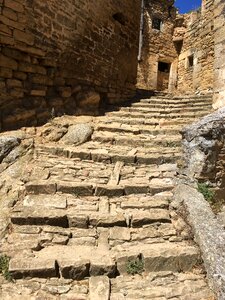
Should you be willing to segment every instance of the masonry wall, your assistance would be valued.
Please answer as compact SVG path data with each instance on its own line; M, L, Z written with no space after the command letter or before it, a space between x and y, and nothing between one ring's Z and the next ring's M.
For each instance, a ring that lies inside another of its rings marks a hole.
M173 34L176 17L176 10L173 5L175 1L171 0L150 0L145 0L144 16L143 39L143 43L141 55L141 59L138 66L138 88L152 90L156 90L157 88L158 80L160 80L159 76L164 76L158 73L158 61L172 64L177 57L177 53L173 41ZM162 20L162 30L153 29L152 24L154 18L158 18ZM168 90L169 81L163 88L164 90Z
M225 2L222 0L215 0L214 3L215 7L214 12L214 22L215 34L214 38L215 44L215 51L214 72L214 100L213 107L216 109L225 106Z
M185 16L186 33L184 34L182 51L179 57L178 70L178 83L177 88L179 93L193 93L197 92L206 93L213 91L214 63L214 0L203 0L201 11L192 13ZM193 56L193 65L190 64L189 57L191 61Z
M45 122L52 114L57 115L65 113L73 114L88 110L95 114L102 103L113 103L122 101L134 95L136 78L140 15L140 0L125 1L113 0L81 0L77 1L67 0L62 1L58 0L45 1L41 0L0 0L0 129L2 130L28 125L35 125Z

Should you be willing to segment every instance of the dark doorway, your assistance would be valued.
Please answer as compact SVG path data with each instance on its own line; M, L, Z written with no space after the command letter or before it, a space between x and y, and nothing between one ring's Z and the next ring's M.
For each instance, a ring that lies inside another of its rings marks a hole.
M157 90L162 91L162 90L166 90L168 89L169 81L170 68L171 64L170 63L160 62L159 60L158 64L158 68L157 85Z

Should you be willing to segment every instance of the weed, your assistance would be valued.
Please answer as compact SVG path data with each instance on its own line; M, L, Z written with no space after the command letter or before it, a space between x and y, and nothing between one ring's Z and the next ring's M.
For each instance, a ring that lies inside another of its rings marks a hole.
M214 193L210 188L207 183L198 183L198 190L204 197L207 201L211 203L212 202L214 197Z
M167 141L165 142L164 143L165 147L175 148L177 145L178 144L174 141Z
M142 258L138 257L136 259L132 260L128 260L126 268L128 274L134 275L137 274L141 274L144 270L144 263Z
M2 274L5 279L9 281L13 280L12 279L11 275L9 271L9 264L10 258L8 256L4 255L0 256L0 274Z

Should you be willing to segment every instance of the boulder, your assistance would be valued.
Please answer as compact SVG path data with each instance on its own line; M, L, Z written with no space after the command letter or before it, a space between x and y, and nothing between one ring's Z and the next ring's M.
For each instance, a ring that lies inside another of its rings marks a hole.
M80 123L82 124L78 124L70 126L67 133L61 140L62 141L66 144L75 145L79 145L84 143L88 141L90 138L93 132L93 129L90 124Z
M4 136L0 137L0 164L4 158L16 147L20 144L21 140L20 139L16 137L15 137Z

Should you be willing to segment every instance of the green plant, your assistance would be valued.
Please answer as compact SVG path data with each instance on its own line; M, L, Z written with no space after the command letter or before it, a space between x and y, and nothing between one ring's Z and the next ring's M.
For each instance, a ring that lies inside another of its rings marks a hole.
M0 274L2 274L6 280L11 281L12 279L11 275L9 271L9 263L10 259L9 257L5 255L1 255L0 258Z
M206 183L198 183L198 190L204 197L208 202L212 202L213 201L214 193L210 188L208 184Z
M144 270L144 263L142 258L138 257L136 259L132 260L128 260L126 268L128 274L134 275L137 274L141 274Z
M173 148L177 146L177 145L176 141L165 141L164 143L165 147L168 147Z

